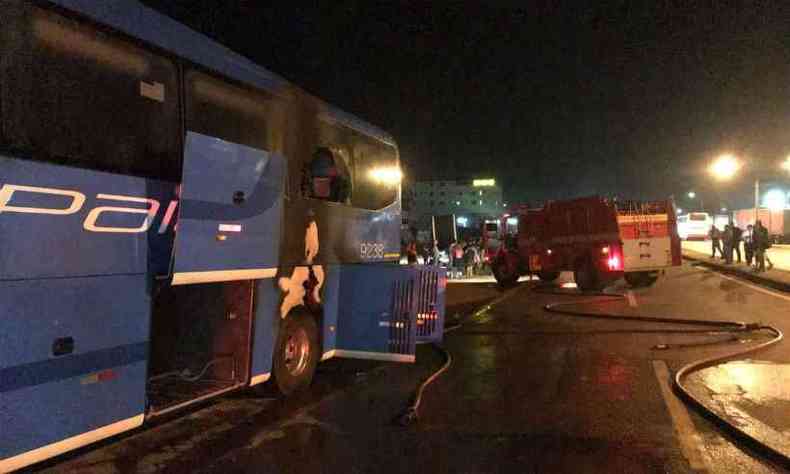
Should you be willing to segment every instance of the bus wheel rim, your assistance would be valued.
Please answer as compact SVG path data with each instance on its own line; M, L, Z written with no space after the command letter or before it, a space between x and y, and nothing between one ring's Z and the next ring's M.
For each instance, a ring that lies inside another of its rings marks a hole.
M292 376L298 376L302 374L307 367L310 355L310 344L309 339L305 330L300 328L293 333L289 335L286 341L284 349L284 355L285 367Z

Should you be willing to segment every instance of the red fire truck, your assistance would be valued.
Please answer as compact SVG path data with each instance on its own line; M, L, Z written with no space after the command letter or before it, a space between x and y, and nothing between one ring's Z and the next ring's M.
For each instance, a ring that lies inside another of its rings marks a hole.
M590 197L564 201L553 201L538 209L521 209L518 214L518 225L515 233L503 236L503 243L492 264L493 274L501 285L513 285L521 275L536 275L543 281L554 281L561 271L572 271L578 287L585 291L599 290L623 276L631 286L648 286L655 282L661 269L681 264L680 240L677 234L676 213L672 201L633 202L616 202L597 197Z

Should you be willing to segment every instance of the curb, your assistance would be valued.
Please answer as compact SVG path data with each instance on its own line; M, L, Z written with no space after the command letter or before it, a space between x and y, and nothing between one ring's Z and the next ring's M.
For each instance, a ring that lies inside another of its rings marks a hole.
M719 272L725 274L738 277L782 292L790 292L790 283L781 282L764 276L724 265L714 263L702 258L690 256L684 253L682 257L686 260L694 262L703 267L714 269Z

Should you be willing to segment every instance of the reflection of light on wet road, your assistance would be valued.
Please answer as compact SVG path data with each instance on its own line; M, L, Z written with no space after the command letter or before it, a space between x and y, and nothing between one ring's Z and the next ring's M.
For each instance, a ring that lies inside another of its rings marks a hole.
M774 364L767 362L733 362L709 368L693 374L688 378L695 384L702 383L707 390L706 394L700 394L703 399L708 398L714 403L706 402L709 408L740 429L777 451L790 456L790 364Z
M790 401L790 364L732 362L703 370L698 375L703 383L712 391L718 394L736 394L749 399L755 403L768 402L776 400Z

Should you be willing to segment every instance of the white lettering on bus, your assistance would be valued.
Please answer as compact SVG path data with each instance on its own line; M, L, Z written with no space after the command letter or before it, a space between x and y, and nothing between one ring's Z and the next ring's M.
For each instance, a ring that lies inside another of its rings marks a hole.
M96 198L109 200L145 203L149 205L148 209L131 208L107 206L102 206L92 209L86 218L83 226L85 230L96 232L121 233L140 233L148 231L159 209L160 205L158 201L152 199L104 194L98 194ZM147 214L142 224L138 227L127 228L125 227L112 227L98 226L96 223L100 215L105 212L120 212L134 214Z
M77 191L31 186L5 184L0 189L0 213L7 212L54 215L68 215L77 213L83 206L86 200L86 195ZM83 227L86 231L104 233L140 233L147 232L151 227L161 206L160 202L154 199L108 194L97 194L96 198L117 201L147 204L147 208L135 208L111 206L100 206L91 210L83 223ZM15 192L35 193L71 197L71 203L65 208L30 207L9 205ZM101 213L112 212L132 214L145 214L146 216L139 227L114 227L97 225ZM161 223L158 229L158 234L165 234L169 229L180 201L171 199L166 209ZM175 230L177 224L172 227Z
M73 214L79 211L85 202L85 195L76 191L63 190L50 188L5 184L0 189L0 213L7 212L58 215L68 215ZM8 205L13 195L17 191L32 193L47 194L72 197L71 203L68 207L60 209L31 207L14 206Z
M172 200L168 206L166 210L161 224L158 231L159 234L163 234L166 233L168 227L171 221L178 203L178 200Z

